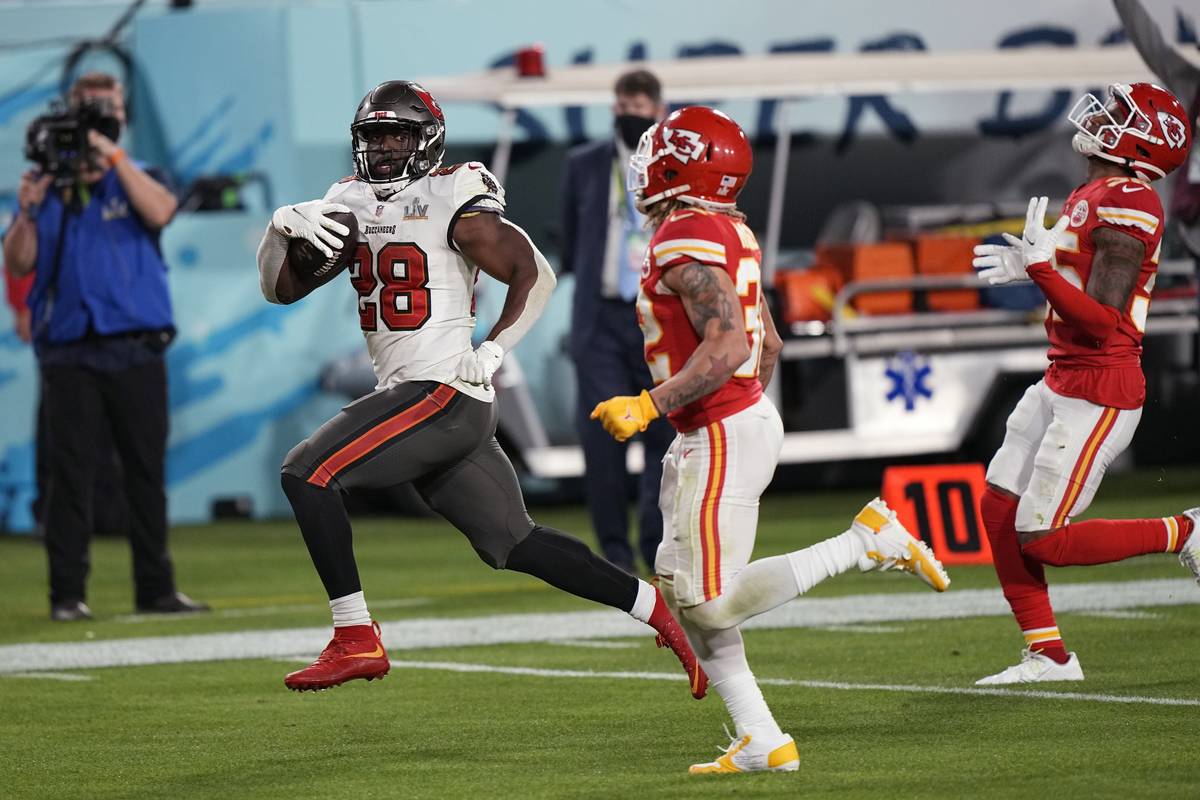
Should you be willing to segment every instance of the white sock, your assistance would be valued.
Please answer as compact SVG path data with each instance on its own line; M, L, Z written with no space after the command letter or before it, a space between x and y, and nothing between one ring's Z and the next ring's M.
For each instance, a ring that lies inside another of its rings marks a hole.
M819 542L807 548L787 554L787 558L793 570L798 587L798 594L804 594L825 579L842 573L857 566L860 560L865 554L865 548L860 538L850 530L839 535Z
M371 625L371 619L362 590L358 592L331 600L329 602L333 617L334 628L364 625Z
M779 606L807 592L823 580L855 567L865 551L862 542L852 532L846 532L801 550L751 562L724 588L720 596L696 607L689 613L703 626L714 629L722 629L738 625L747 619Z
M734 722L737 736L741 737L748 734L755 738L768 741L781 738L783 734L766 704L752 672L746 671L712 684L713 689L721 696Z
M644 623L648 623L656 603L656 592L654 587L646 581L638 579L638 592L633 605L628 613L634 618Z

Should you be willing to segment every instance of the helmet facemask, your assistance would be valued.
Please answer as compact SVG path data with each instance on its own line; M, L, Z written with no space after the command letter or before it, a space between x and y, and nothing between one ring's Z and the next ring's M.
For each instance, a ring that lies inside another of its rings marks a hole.
M1108 94L1104 103L1090 92L1079 99L1068 115L1068 119L1077 130L1072 139L1072 146L1075 151L1086 156L1093 156L1134 168L1140 177L1147 178L1138 167L1145 166L1139 162L1136 166L1128 159L1111 153L1126 135L1157 144L1157 138L1151 135L1152 122L1133 100L1130 85L1114 84L1109 87Z
M645 214L648 204L643 193L649 182L648 169L655 159L653 155L653 139L658 127L657 125L652 125L645 131L640 136L636 150L630 157L627 172L627 191L633 194L638 210Z
M442 150L440 143L444 129L434 122L422 123L414 120L380 119L362 121L352 126L352 146L358 177L371 185L377 195L386 196L402 189L439 166L440 158L434 159Z

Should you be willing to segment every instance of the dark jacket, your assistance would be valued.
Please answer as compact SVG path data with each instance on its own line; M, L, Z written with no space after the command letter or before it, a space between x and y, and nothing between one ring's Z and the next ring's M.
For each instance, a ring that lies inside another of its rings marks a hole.
M586 352L601 305L602 277L609 223L609 199L613 178L613 163L616 153L615 141L609 139L577 146L568 152L562 192L562 242L561 271L574 273L575 282L570 333L570 352L575 359Z

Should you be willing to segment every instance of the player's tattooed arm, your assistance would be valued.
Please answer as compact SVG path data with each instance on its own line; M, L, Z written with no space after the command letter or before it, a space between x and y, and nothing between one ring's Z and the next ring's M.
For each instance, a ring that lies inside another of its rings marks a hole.
M746 340L740 302L728 272L694 262L668 270L661 281L679 295L693 327L700 339L699 345L680 371L652 391L651 398L661 413L667 413L713 392L730 379L738 366L749 357L749 346Z
M763 336L762 351L759 366L759 381L765 390L770 383L783 346L783 342L776 328L768 305L765 298L760 298L760 317L763 323Z
M1144 245L1132 236L1106 226L1093 231L1092 236L1096 249L1087 286L1083 291L1070 283L1046 262L1030 264L1026 272L1039 286L1059 318L1094 341L1096 347L1102 347L1116 329L1135 285L1145 253Z
M1145 246L1143 242L1131 235L1110 227L1098 227L1091 233L1096 250L1087 287L1087 294L1099 302L1122 311L1127 307L1145 259Z
M506 352L512 348L540 316L557 282L549 264L522 229L495 213L478 213L458 218L451 233L454 243L466 258L487 274L508 286L501 314L486 338L497 343Z

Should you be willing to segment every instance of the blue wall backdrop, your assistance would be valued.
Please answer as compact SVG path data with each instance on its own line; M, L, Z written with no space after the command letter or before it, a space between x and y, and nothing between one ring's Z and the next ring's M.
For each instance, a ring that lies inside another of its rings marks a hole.
M945 2L911 0L905 3L692 0L689 4L601 0L579 3L406 0L210 3L175 13L151 2L121 37L140 70L129 145L139 158L167 167L181 186L206 174L260 173L268 177L277 203L318 197L333 179L350 171L346 125L364 90L384 79L462 73L504 63L519 46L545 41L548 65L800 50L847 52L871 49L947 50L1111 44L1121 39L1113 9L1099 0L987 2L964 0L947 16ZM270 211L265 197L250 191L246 211L179 215L163 238L181 335L169 353L172 424L168 466L171 520L178 522L207 520L213 497L249 495L259 516L286 512L276 473L286 450L336 409L342 401L321 392L317 383L323 366L362 347L354 316L354 293L340 282L291 308L270 307L259 296L253 253ZM0 230L10 220L26 126L57 94L62 60L75 40L103 35L127 5L99 0L86 3L25 4L0 8ZM802 129L850 143L858 136L910 137L944 130L1005 140L1058 127L1070 97L1065 91L831 99L801 103L793 118ZM0 323L0 530L29 530L33 472L31 440L37 381L32 355L11 331L12 319L4 305ZM521 139L564 141L607 135L608 110L599 108L543 110L520 117ZM570 283L565 281L546 322L518 352L535 385L557 384L556 342L565 325ZM486 144L494 139L498 115L492 108L449 104L446 109L451 142ZM1174 40L1195 42L1196 8L1189 4L1153 0L1147 4ZM756 134L770 127L770 103L734 103L724 107ZM554 430L569 430L569 401L549 390L538 399ZM485 285L481 317L484 325L501 296ZM84 61L88 67L115 68L111 57L97 56Z

